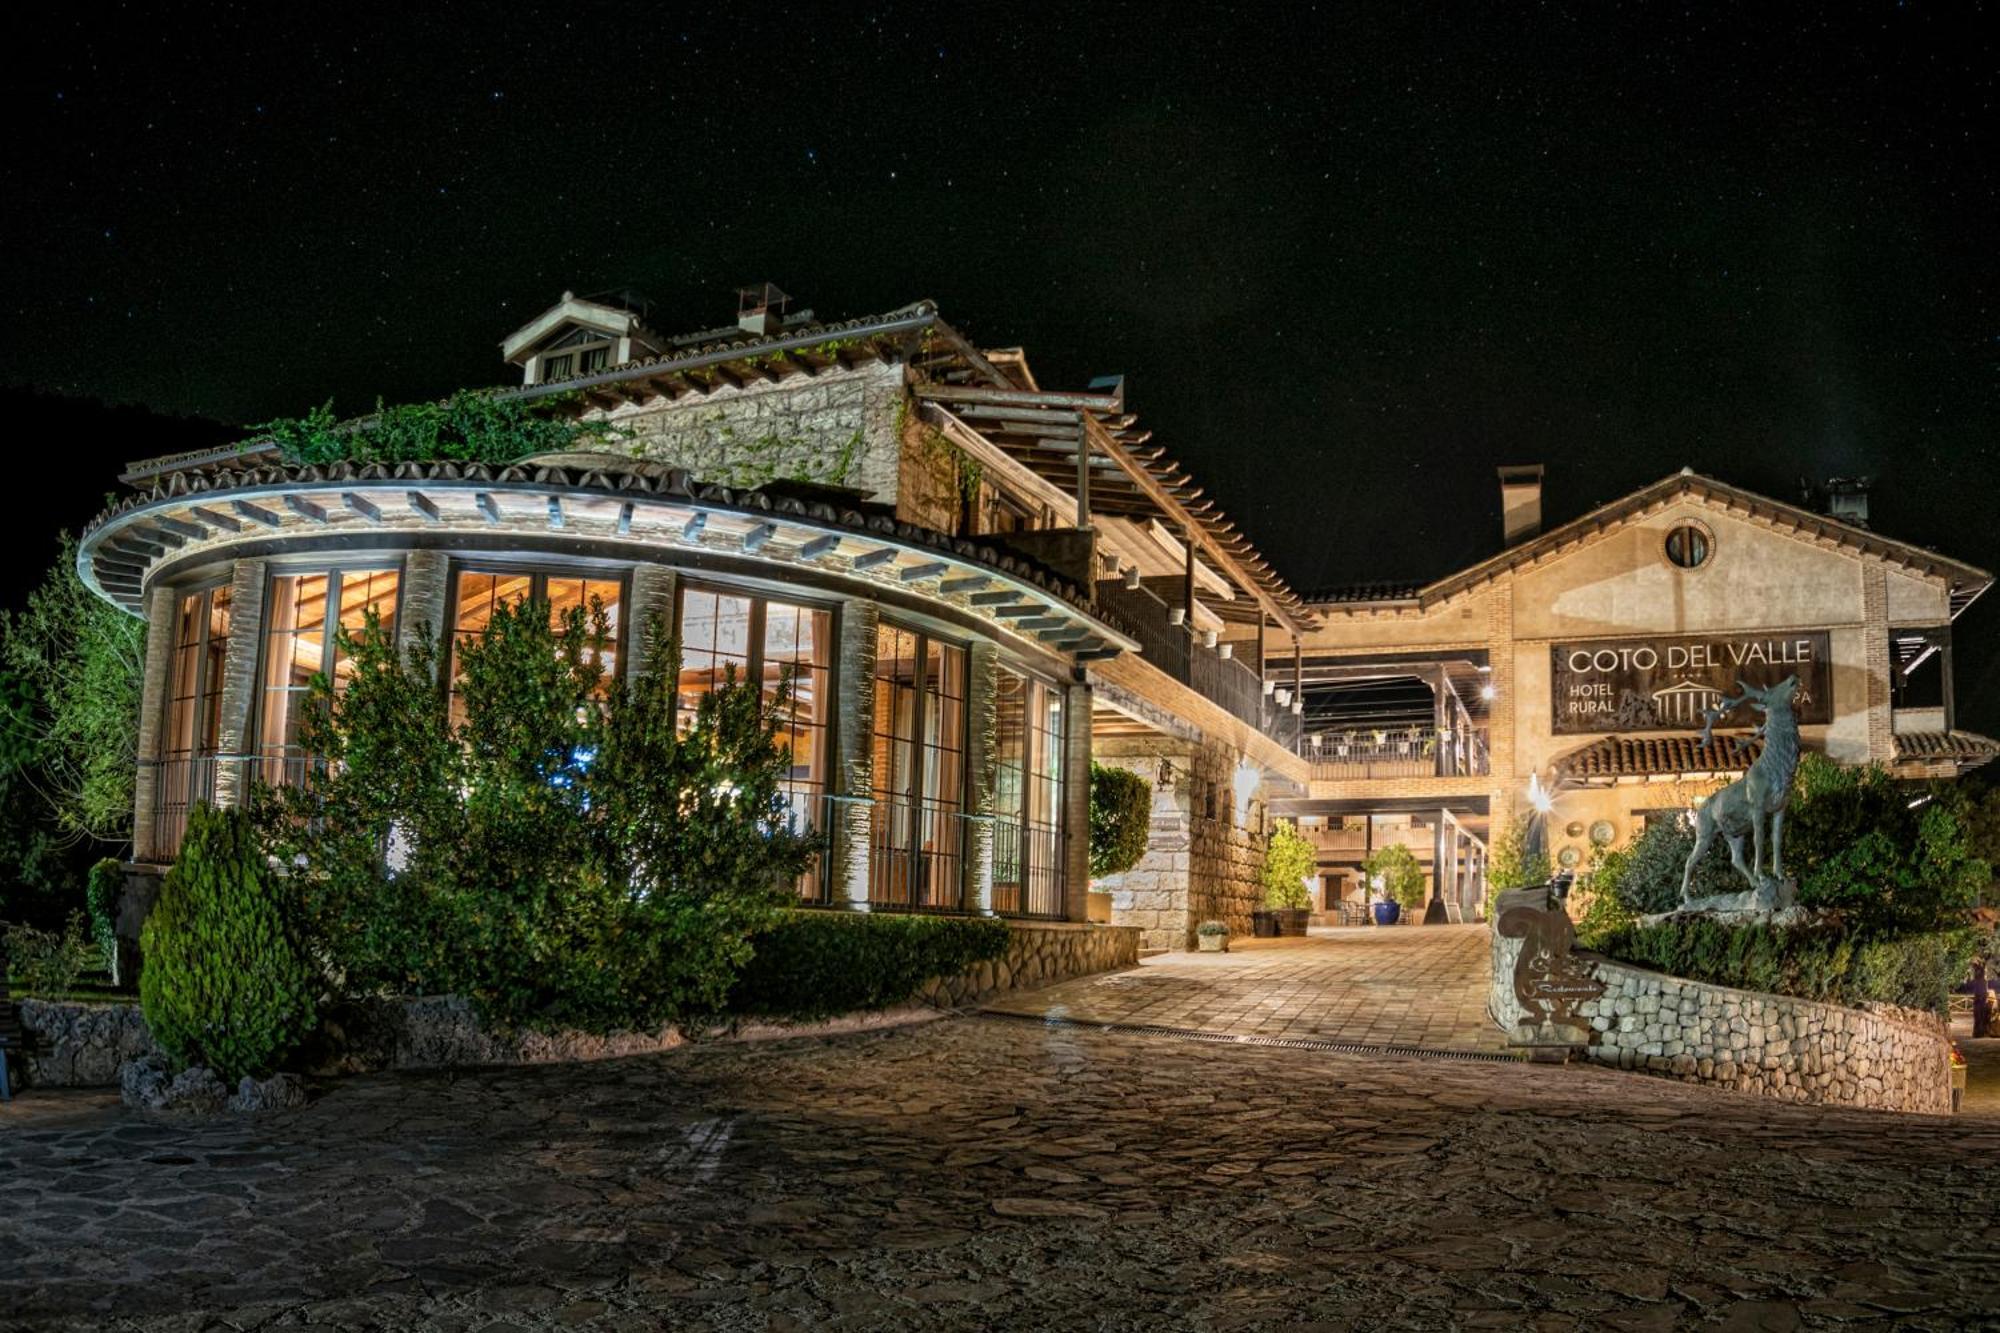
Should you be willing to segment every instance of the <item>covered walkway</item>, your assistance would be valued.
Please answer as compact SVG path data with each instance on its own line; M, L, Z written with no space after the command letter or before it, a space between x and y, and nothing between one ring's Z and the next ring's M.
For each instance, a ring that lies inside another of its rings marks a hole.
M1506 1050L1504 1036L1485 1013L1491 955L1484 925L1319 929L1306 938L1234 941L1229 953L1178 952L1153 956L1129 971L1083 977L1041 989L996 996L987 1012L1129 1026L1166 1028L1250 1037L1303 1038L1373 1046L1498 1053Z

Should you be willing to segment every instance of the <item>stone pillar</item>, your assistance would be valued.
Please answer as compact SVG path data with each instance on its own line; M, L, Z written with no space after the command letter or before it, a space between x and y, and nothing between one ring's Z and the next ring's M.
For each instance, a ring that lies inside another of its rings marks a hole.
M1893 669L1889 640L1885 567L1880 562L1871 562L1864 567L1863 578L1864 637L1863 654L1866 670L1867 761L1886 765L1895 761L1890 673Z
M827 878L831 903L855 910L868 910L873 791L873 706L879 608L873 601L855 599L844 603L840 614L835 678L836 702Z
M631 571L629 603L624 612L626 627L626 679L635 682L648 668L663 639L673 635L678 572L668 566L648 562L636 564Z
M220 691L214 803L219 808L241 806L247 799L254 756L251 750L258 693L257 673L264 630L263 610L267 581L264 560L239 560L232 569L229 640L223 662L224 677Z
M1092 752L1092 691L1086 683L1074 683L1068 687L1063 698L1065 743L1064 823L1066 860L1063 919L1080 922L1088 920L1088 895L1090 887L1089 817Z
M1515 719L1520 715L1521 703L1515 692L1515 654L1512 574L1503 574L1490 585L1488 613L1489 681L1495 692L1489 713L1490 825L1493 837L1500 837L1514 816L1516 804L1526 789L1527 773L1517 773Z
M449 561L445 553L431 550L413 550L406 553L401 574L400 605L396 629L398 652L406 656L421 639L437 645L444 626L449 587L448 579ZM440 662L440 671L447 668Z
M134 861L151 862L158 858L154 825L155 805L159 775L156 764L159 756L167 684L179 597L173 589L156 585L147 591L145 655L136 751L139 762L135 778L133 834Z
M999 667L996 646L987 642L973 642L968 655L967 797L962 905L967 912L991 916L995 828L993 823L997 756L997 682Z

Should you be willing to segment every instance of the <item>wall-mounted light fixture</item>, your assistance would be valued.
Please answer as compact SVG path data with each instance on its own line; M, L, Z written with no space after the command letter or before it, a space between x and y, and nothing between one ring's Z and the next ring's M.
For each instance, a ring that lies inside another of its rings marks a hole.
M1169 759L1161 758L1158 769L1156 784L1159 790L1164 792L1172 790L1174 777L1173 765Z
M1185 623L1186 617L1186 607L1174 607L1169 609L1169 621L1171 625L1179 626Z

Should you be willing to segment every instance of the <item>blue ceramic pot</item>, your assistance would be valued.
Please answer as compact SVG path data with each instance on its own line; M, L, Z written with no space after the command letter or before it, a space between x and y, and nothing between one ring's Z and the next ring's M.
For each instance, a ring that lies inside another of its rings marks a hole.
M1398 922L1401 912L1400 904L1393 901L1380 901L1373 904L1374 920L1378 926L1393 926Z

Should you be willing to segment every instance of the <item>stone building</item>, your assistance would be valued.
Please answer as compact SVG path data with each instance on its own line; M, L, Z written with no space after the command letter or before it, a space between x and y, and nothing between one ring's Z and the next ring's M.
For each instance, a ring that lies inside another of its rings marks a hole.
M1593 846L1625 843L1654 818L1675 817L1746 768L1756 748L1739 744L1753 717L1730 716L1702 746L1702 716L1744 681L1763 685L1796 673L1803 742L1844 763L1880 763L1902 777L1954 776L2000 753L1997 743L1956 726L1951 622L1993 582L1989 573L1866 527L1865 491L1836 486L1831 512L1780 502L1684 470L1547 532L1541 530L1540 467L1502 469L1503 549L1487 560L1424 586L1361 586L1312 598L1319 623L1304 636L1300 678L1306 715L1302 751L1312 767L1308 792L1279 804L1321 848L1317 906L1331 919L1354 916L1366 892L1359 866L1385 842L1408 844L1431 873L1436 916L1472 920L1483 900L1485 863L1496 831L1524 808L1531 776L1556 794L1548 822L1550 850L1563 866L1583 866Z
M742 292L735 324L669 336L636 301L567 295L501 344L523 382L501 394L552 403L599 428L587 448L499 466L442 460L391 465L289 462L271 441L131 463L122 478L132 492L88 528L78 559L86 583L149 624L135 818L135 860L171 862L191 803L241 803L254 781L295 782L312 762L295 741L299 704L315 672L343 673L333 630L377 611L404 640L441 635L447 648L481 632L497 606L529 597L606 607L622 671L646 666L650 625L671 624L681 645L680 692L689 705L731 670L771 686L793 672L791 817L826 840L801 898L831 908L988 912L1081 923L1089 914L1087 803L1091 758L1140 770L1156 788L1153 850L1111 889L1098 915L1144 927L1151 947L1187 947L1197 921L1217 915L1246 930L1272 794L1304 791L1297 704L1264 681L1263 644L1297 644L1315 617L1140 427L1114 378L1071 392L1043 390L1020 349L975 347L927 302L848 322L823 321L767 286Z

